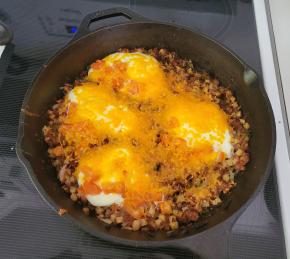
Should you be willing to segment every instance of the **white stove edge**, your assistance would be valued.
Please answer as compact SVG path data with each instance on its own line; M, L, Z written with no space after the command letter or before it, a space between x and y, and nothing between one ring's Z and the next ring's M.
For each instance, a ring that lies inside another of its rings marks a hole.
M289 186L290 182L290 164L288 146L289 135L282 88L279 84L279 76L277 78L276 73L279 75L279 68L275 64L277 65L276 56L273 55L275 49L274 45L272 49L273 40L271 41L269 26L270 25L267 14L267 0L254 0L255 15L260 52L265 88L268 94L274 113L276 125L277 141L276 148L275 163L277 178L281 211L284 233L287 257L290 256L290 190Z
M3 51L4 53L5 46L6 45L0 45L0 58L1 58Z

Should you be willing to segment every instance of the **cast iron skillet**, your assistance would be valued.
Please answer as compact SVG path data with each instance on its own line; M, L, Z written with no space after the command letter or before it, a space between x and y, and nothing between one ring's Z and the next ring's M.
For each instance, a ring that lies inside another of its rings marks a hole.
M201 34L176 25L151 21L127 9L117 8L89 14L82 22L74 39L43 66L26 95L20 116L19 133L17 144L17 155L27 170L32 181L42 196L51 206L55 210L65 208L68 212L63 216L72 220L83 229L93 235L110 241L138 247L184 247L210 258L226 258L228 250L228 234L233 223L256 195L263 185L272 167L276 138L274 119L271 107L262 83L255 72L235 55L217 42ZM75 79L85 67L97 59L116 51L121 47L133 48L137 47L154 48L166 48L176 52L183 58L191 59L196 66L214 74L223 84L231 87L235 94L251 127L250 152L251 159L246 170L238 180L238 185L225 200L224 205L216 209L193 226L179 232L169 233L157 232L155 236L141 232L133 232L113 227L109 229L94 217L85 216L78 205L70 200L61 188L56 176L56 172L47 155L47 146L42 137L42 128L47 122L47 111L61 95L60 87L69 79ZM90 23L103 19L107 19L116 16L128 17L128 21L120 24L100 28L93 32L89 31Z

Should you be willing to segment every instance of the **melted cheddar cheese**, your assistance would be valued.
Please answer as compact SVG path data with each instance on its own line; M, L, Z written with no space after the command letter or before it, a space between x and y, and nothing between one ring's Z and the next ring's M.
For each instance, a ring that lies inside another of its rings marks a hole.
M178 91L172 91L170 84L157 60L151 56L140 53L115 53L95 62L90 69L85 82L74 87L65 99L66 114L62 118L60 130L65 140L72 148L79 161L75 174L78 180L80 190L94 206L109 206L115 203L125 208L127 212L136 217L142 217L142 208L147 204L162 202L165 196L174 191L166 185L167 180L181 179L185 177L186 172L196 172L207 166L231 156L232 151L230 129L226 116L219 106L202 97L187 91L182 91L184 82L177 86ZM206 196L211 190L192 186L192 192L198 197ZM216 184L218 175L214 174L206 180L211 184Z

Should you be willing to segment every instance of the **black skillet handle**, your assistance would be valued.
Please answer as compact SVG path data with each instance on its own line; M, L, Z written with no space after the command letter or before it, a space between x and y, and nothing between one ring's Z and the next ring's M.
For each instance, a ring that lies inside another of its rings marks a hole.
M85 18L84 18L79 26L78 30L73 39L73 41L81 37L90 33L89 27L91 23L106 19L109 19L113 17L122 16L128 19L128 22L150 21L150 20L136 13L129 9L121 7L117 7L119 8L113 8L99 11L91 13L85 16Z

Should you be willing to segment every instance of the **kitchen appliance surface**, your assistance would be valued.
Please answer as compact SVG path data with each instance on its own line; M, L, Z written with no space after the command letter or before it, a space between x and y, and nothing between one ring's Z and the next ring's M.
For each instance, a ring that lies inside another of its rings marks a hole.
M117 256L116 252L125 257L141 251L130 247L119 246L96 239L82 232L50 211L38 197L22 168L15 159L13 140L15 141L17 125L14 125L18 115L12 113L11 105L19 109L24 93L33 77L41 66L55 51L69 40L69 36L77 29L78 24L85 13L91 11L93 7L103 9L115 6L117 3L88 2L84 1L81 5L84 11L78 10L76 2L74 8L68 8L68 3L62 2L63 8L50 6L47 11L44 5L39 5L36 14L37 23L26 18L31 22L30 27L34 26L31 30L38 31L42 36L35 37L32 31L29 40L21 31L21 25L15 21L15 43L19 42L19 50L16 43L15 52L6 71L6 86L4 79L2 89L6 91L6 97L2 101L7 110L2 110L3 125L1 129L3 133L1 139L6 140L6 147L2 144L3 154L3 175L7 174L7 178L4 182L4 190L8 189L7 194L3 190L3 208L1 212L6 213L2 218L13 224L17 224L19 215L21 220L32 220L23 223L27 224L31 223L33 228L27 228L28 232L33 229L35 234L30 236L38 237L44 230L46 225L40 215L45 211L43 216L48 223L52 225L47 231L60 237L62 241L51 245L52 257L57 255L55 249L59 246L59 254L68 253L68 256L85 257L90 255L82 252L93 249L94 254L98 254L98 247L100 258L108 246L113 248L111 257ZM166 7L166 12L161 2L147 4L149 3L135 1L123 5L131 8L139 13L154 15L154 11L148 12L148 8L159 10L151 19L175 22L179 24L193 27L223 43L238 54L261 75L257 42L254 38L251 46L251 55L247 55L249 48L244 49L236 42L239 34L232 36L233 42L229 41L234 22L238 18L239 9L247 12L253 8L250 4L239 1L226 1L215 4L211 1L191 1L192 10L190 12L209 15L209 19L204 22L184 19L184 14L188 13L187 2L177 6L173 4ZM276 203L272 194L275 189L275 175L272 173L263 191L258 195L253 203L234 225L231 231L230 246L230 253L236 257L244 255L239 252L242 243L239 239L235 254L234 239L242 237L241 230L234 237L234 231L238 223L249 210L254 214L264 210L258 209L255 213L252 205L258 203L264 209L265 224L275 225L272 235L277 239L277 243L270 241L265 248L261 248L262 254L270 245L276 244L273 255L277 256L276 248L280 246L279 251L283 257L283 239L281 242L281 225L279 215L279 207L272 206ZM161 252L167 256L190 256L189 251L164 248L160 249L155 248L153 253L157 258ZM15 11L11 9L12 3L3 10L3 15L13 23L12 15ZM12 252L9 248L10 241L3 240L4 247L7 247L7 255ZM251 42L250 37L256 36L254 26L252 34L247 37L247 45ZM23 232L23 250L28 249L26 244L27 240ZM246 225L253 220L252 216L248 216L250 220L245 219L241 225ZM33 251L37 253L44 253L43 256L48 257L50 256L41 249ZM18 6L19 10L24 17L30 15ZM165 16L170 15L177 18L182 16L181 21L172 21L171 16ZM62 229L56 227L58 222L67 228ZM75 238L74 242L67 240L66 235ZM31 219L33 215L40 218L39 222ZM210 20L216 27L206 25ZM146 256L152 256L149 252L143 249ZM3 221L3 232L8 223ZM84 245L87 241L87 245L91 249L84 249ZM255 17L251 16L247 18L252 22ZM13 189L16 194L12 195L9 187ZM256 224L259 225L263 222L259 219ZM249 242L249 234L244 241ZM20 29L17 37L17 25ZM92 245L98 241L101 245ZM249 28L244 28L246 34ZM13 234L19 238L19 233ZM27 209L26 203L31 205ZM265 231L263 225L260 230ZM162 11L166 14L163 18ZM10 98L17 99L13 102ZM246 227L241 227L246 232ZM271 190L268 194L266 189ZM241 25L236 21L238 27ZM17 92L15 86L19 87ZM252 234L257 233L256 229ZM67 243L68 247L62 244ZM87 10L83 7L87 5ZM252 54L256 52L256 57ZM256 248L254 253L258 253ZM257 240L262 238L258 236Z

